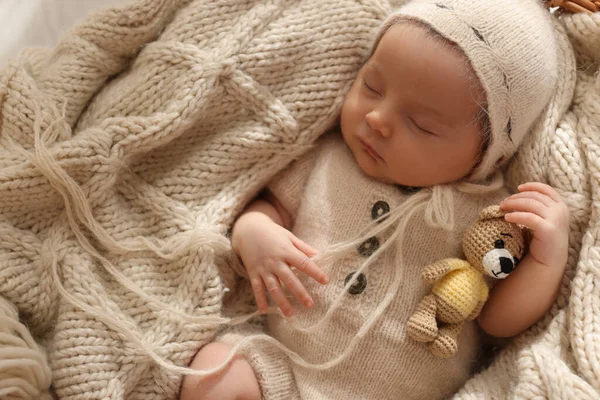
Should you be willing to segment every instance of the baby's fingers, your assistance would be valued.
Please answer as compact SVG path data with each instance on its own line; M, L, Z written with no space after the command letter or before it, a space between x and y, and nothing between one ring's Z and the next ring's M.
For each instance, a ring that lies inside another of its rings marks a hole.
M521 198L529 198L534 199L539 201L543 204L547 206L552 206L555 202L551 198L544 194L538 192L530 191L525 191L523 192L514 194L505 199L505 200Z
M527 182L529 183L522 184L517 187L520 192L531 191L538 192L543 194L549 197L553 200L557 202L561 202L562 198L554 188L546 184L538 182Z
M250 279L251 286L254 294L259 312L263 314L267 313L268 309L268 303L266 298L266 294L263 279L259 276Z
M273 300L277 305L286 317L291 317L293 314L293 309L291 306L284 293L278 278L274 275L270 274L263 278L265 286L268 292Z
M528 213L532 213L537 215L543 218L547 218L549 213L549 208L543 203L537 199L528 197L509 197L500 203L501 210L510 211L514 211Z
M314 302L309 294L296 275L292 271L289 267L285 266L278 274L279 279L298 300L303 303L305 307L310 308L314 305Z
M286 261L300 271L311 277L317 281L322 284L328 284L328 277L321 269L318 265L301 251L294 251L289 257Z
M538 215L528 212L510 212L505 215L505 220L509 222L518 224L526 226L531 229L534 233L544 231L547 226L547 221Z
M311 257L316 256L319 252L315 249L303 241L299 239L292 234L290 238L295 247L305 254L306 256Z

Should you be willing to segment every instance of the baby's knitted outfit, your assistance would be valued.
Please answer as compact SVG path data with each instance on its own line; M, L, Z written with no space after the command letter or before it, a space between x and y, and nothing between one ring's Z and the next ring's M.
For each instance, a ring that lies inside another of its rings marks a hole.
M500 202L507 194L503 189L486 195L468 195L453 189L455 224L453 232L430 227L425 223L424 212L417 213L409 223L404 245L404 263L395 247L388 249L356 280L329 322L313 333L298 332L294 325L306 327L320 320L353 274L387 237L370 237L352 253L333 265L320 265L329 277L329 283L324 286L303 274L297 275L316 303L310 311L290 298L296 314L290 321L277 314L268 315L267 332L310 363L321 364L335 358L343 351L389 290L397 269L401 269L401 285L397 296L378 321L349 356L338 365L324 371L310 370L292 363L284 353L270 344L258 340L251 342L240 351L251 364L260 383L264 399L440 399L458 389L468 377L477 351L477 332L474 323L467 323L460 336L458 354L450 359L437 359L424 344L413 341L405 335L406 323L418 303L431 289L422 282L421 271L426 265L443 258L462 256L461 241L463 233L483 207ZM269 188L294 219L292 233L315 248L322 250L333 244L353 239L376 218L394 210L413 194L407 189L379 182L368 177L361 171L339 133L324 136L315 149L300 159L276 178ZM257 332L248 326L228 328L217 340L233 345L247 335Z
M278 315L268 315L267 332L310 364L323 364L338 357L381 303L400 272L401 284L397 295L381 317L342 363L324 370L306 368L291 362L286 354L270 343L258 340L249 342L240 349L255 371L265 399L439 399L448 396L460 387L467 378L477 350L477 337L474 323L467 323L459 337L458 353L451 359L437 359L423 344L407 339L405 327L417 304L430 290L421 280L421 271L426 265L444 258L462 257L461 242L464 231L476 219L478 211L505 198L509 194L502 189L485 195L466 194L453 188L454 226L452 232L432 227L425 223L425 213L420 211L408 221L402 254L393 247L388 249L356 280L328 323L310 334L296 328L312 326L324 316L353 274L386 238L369 237L351 254L331 265L321 265L331 280L325 287L300 273L300 280L315 300L315 307L307 311L301 304L293 303L296 314L291 322ZM393 24L411 21L426 25L437 35L454 44L467 58L485 92L490 137L481 161L467 179L473 182L480 182L507 163L550 99L556 85L557 67L556 46L550 16L536 0L477 1L467 0L413 0L393 12L383 24L372 48ZM395 186L381 183L365 176L338 134L324 139L317 149L299 160L272 183L269 188L294 218L292 233L322 251L331 245L352 240L375 218L398 208L412 195ZM218 340L233 344L257 330L248 325L227 330Z

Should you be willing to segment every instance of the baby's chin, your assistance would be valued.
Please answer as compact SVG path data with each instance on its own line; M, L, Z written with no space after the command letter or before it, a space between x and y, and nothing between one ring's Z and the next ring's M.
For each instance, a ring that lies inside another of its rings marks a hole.
M432 186L444 183L446 182L428 182L428 179L417 179L413 176L406 176L402 174L392 174L385 170L383 165L381 165L365 154L363 150L359 148L360 149L351 149L354 158L359 168L363 174L373 179L386 184L395 185L407 188L420 188Z
M380 171L369 164L364 164L359 159L355 157L356 160L359 167L364 174L369 177L385 184L393 185L409 189L409 188L416 189L433 186L439 183L433 183L429 184L423 181L417 181L408 177L398 176L392 177Z
M376 166L372 161L363 155L357 156L355 153L354 158L363 174L373 179L386 184L395 185L399 184L395 180L388 176L378 168Z

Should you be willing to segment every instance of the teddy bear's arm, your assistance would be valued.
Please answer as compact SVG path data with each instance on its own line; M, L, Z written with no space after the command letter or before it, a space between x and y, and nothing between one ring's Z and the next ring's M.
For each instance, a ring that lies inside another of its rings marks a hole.
M435 282L448 273L452 271L467 268L469 267L469 263L465 260L454 258L448 258L436 262L425 267L422 273L422 277L426 283L431 284Z

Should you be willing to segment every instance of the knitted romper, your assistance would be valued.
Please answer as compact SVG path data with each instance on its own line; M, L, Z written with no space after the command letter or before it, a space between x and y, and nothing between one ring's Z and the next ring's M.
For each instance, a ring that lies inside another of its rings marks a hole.
M508 194L503 190L484 195L468 195L454 190L455 230L447 231L427 226L422 212L415 215L409 222L404 249L404 266L399 263L400 256L393 245L363 273L359 275L329 322L314 333L299 332L294 325L304 327L315 324L322 317L353 274L370 254L384 241L385 237L369 237L350 255L332 265L321 265L329 277L329 283L324 286L300 273L298 277L316 302L310 311L289 296L296 314L290 321L277 314L268 314L266 332L311 363L322 364L338 356L346 347L367 318L382 300L393 281L396 267L401 269L401 284L397 295L381 317L350 355L338 365L324 371L312 370L293 364L284 352L261 340L252 341L240 350L252 366L261 386L263 399L440 399L457 390L468 377L479 344L475 323L466 323L460 335L458 355L450 359L439 359L433 356L424 344L413 342L405 333L406 323L418 303L429 291L420 276L423 266L442 258L462 256L461 239L464 231L476 218L478 211L488 205L500 202ZM321 251L329 245L352 239L378 216L388 213L408 198L412 191L376 181L363 174L339 133L324 136L316 148L284 170L268 187L294 218L292 233ZM259 332L249 325L226 329L216 340L233 345L246 335Z

